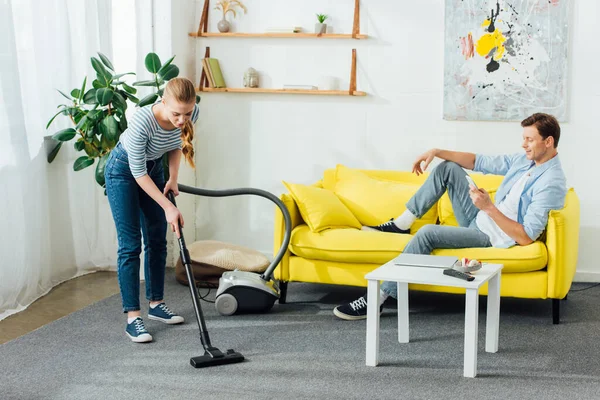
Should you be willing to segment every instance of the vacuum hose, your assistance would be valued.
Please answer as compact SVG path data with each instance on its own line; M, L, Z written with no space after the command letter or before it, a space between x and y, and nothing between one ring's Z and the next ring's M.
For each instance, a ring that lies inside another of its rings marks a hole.
M255 195L269 199L277 205L283 214L285 226L285 230L283 242L277 254L265 272L260 276L263 280L268 281L272 279L273 272L280 262L288 248L291 236L291 218L288 210L284 203L277 197L271 193L260 189L252 188L238 188L222 190L212 190L193 187L180 184L178 186L180 192L208 197L224 197L244 195Z

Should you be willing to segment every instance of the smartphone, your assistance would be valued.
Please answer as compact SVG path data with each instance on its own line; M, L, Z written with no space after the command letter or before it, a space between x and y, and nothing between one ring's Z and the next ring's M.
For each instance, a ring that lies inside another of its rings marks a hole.
M468 181L471 186L472 186L476 189L478 189L478 187L475 183L473 179L468 175L465 176L465 177L467 181Z

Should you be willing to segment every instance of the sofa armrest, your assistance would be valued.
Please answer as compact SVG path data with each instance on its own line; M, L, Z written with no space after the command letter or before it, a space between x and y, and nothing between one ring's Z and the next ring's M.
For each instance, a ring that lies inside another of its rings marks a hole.
M282 212L279 208L276 208L275 214L274 231L274 240L273 255L277 254L283 242L285 231L285 225ZM288 210L291 218L292 230L296 227L304 223L296 203L290 194L282 194L280 198ZM275 271L275 278L282 280L289 280L288 264L290 253L289 248L284 255L279 265Z
M560 210L550 210L546 234L546 245L548 253L548 264L547 268L548 276L548 298L563 299L570 289L575 273L577 267L580 223L580 205L579 198L572 187L567 193L564 208Z

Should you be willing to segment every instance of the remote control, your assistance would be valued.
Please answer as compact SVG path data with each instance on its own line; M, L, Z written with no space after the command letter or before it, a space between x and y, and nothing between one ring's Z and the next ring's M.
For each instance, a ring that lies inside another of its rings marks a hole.
M468 281L472 281L476 278L475 277L469 274L458 271L451 268L449 269L444 269L443 271L444 275L446 275L454 277Z

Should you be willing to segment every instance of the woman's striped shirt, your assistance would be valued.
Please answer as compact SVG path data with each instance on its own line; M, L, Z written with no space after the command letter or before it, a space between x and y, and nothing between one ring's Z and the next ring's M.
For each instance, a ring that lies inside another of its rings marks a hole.
M128 122L128 127L121 135L119 140L126 151L128 155L130 169L134 178L139 178L147 174L146 161L151 160L156 160L169 151L182 148L181 129L166 130L160 127L153 113L152 108L154 104L139 108ZM196 123L199 113L199 106L196 104L192 113L191 119L193 123Z

